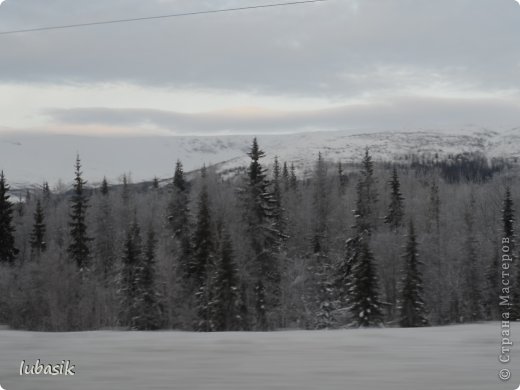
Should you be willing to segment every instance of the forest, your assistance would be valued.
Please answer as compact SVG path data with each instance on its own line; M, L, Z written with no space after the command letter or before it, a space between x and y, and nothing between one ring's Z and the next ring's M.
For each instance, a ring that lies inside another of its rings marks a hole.
M9 188L8 171L0 175L0 322L12 328L45 331L73 331L103 329L218 331L267 331L281 329L329 329L347 327L420 327L501 319L499 297L511 294L512 320L520 319L520 270L514 245L516 217L515 206L520 203L517 165L468 155L433 160L416 156L393 162L373 162L368 148L358 165L326 160L319 154L311 172L299 172L293 164L265 154L255 138L248 153L250 163L233 174L219 172L213 165L193 172L184 172L181 161L171 161L173 178L132 184L131 174L124 174L118 182L92 186L83 179L81 156L71 166L72 188L52 188L46 183L17 198ZM513 259L511 290L502 290L501 239L508 238Z

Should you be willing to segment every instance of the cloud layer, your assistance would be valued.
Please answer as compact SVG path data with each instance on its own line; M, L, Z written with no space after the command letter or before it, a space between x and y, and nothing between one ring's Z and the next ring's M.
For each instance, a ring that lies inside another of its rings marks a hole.
M451 127L454 123L463 126L514 127L520 117L520 103L501 99L477 99L395 98L387 102L374 102L370 104L355 104L326 109L298 111L278 111L249 108L201 113L182 113L170 111L143 109L118 109L96 108L53 110L48 113L57 124L64 125L110 127L118 128L127 127L132 128L139 127L166 130L176 135L197 134L224 134L277 133L307 131L351 130L362 131L376 131L380 129L389 129L404 130L425 127L436 128Z
M144 89L210 91L224 101L229 95L239 93L266 99L319 99L333 107L288 111L282 103L277 113L267 109L245 112L233 102L227 107L236 113L194 114L176 109L156 111L122 104L108 109L94 109L95 99L86 100L82 107L68 105L66 101L49 108L43 100L39 112L51 110L53 119L62 122L90 122L133 126L147 124L182 133L192 132L265 131L296 131L310 128L369 127L390 124L394 127L415 124L480 122L485 123L511 123L518 114L518 107L512 102L520 97L520 10L513 0L331 0L325 3L213 15L208 15L27 34L0 36L0 83L7 85L25 84L50 86L75 86L80 94L82 87L126 83ZM78 4L69 0L8 0L0 11L0 24L3 30L143 16L269 3L273 0L92 0ZM198 107L196 98L189 104Z

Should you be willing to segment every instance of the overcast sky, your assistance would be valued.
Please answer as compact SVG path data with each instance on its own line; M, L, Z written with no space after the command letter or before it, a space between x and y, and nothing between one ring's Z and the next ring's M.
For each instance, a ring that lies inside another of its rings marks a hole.
M451 128L469 125L503 128L520 126L520 6L513 0L330 0L322 3L72 29L0 36L0 132L19 131L94 134L196 134L279 133L321 130L412 130L418 128ZM92 0L83 2L67 0L6 0L0 7L0 31L16 29L273 3L277 0Z

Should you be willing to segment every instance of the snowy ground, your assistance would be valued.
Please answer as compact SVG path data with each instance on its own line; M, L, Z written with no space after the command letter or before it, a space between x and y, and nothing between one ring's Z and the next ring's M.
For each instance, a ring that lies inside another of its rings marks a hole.
M7 390L86 390L159 389L200 390L204 389L239 390L340 390L466 390L516 389L520 383L520 353L515 350L509 367L514 375L509 383L502 384L496 375L502 367L497 360L500 343L499 323L488 324L420 329L381 329L325 331L296 331L265 333L230 333L210 334L171 332L143 333L109 331L81 333L31 333L0 330L0 385ZM73 377L20 377L18 373L21 360L34 361L39 358L46 362L59 362L64 359L71 359L76 366L77 375ZM515 325L512 330L520 349L520 326Z

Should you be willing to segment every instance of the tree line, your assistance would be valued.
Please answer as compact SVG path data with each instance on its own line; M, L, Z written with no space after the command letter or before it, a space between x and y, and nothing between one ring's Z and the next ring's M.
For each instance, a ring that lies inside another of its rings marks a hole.
M470 175L458 174L456 181L447 177L445 163L429 164L374 163L368 149L359 165L327 161L319 153L312 172L299 176L293 163L268 160L255 138L249 151L249 167L233 175L221 175L212 166L185 174L181 161L176 163L173 179L164 185L156 178L152 182L133 184L126 174L117 186L104 179L100 186L92 187L84 180L79 155L76 161L72 191L52 191L46 182L41 189L28 191L24 199L14 203L3 171L0 178L0 322L22 329L61 331L122 327L135 330L180 329L202 331L264 331L283 328L324 329L343 327L395 326L412 327L500 319L499 296L512 293L512 320L520 317L520 271L514 246L516 172L513 166L491 172L485 163L470 164ZM500 244L503 237L509 238L514 256L514 282L511 291L501 290Z

